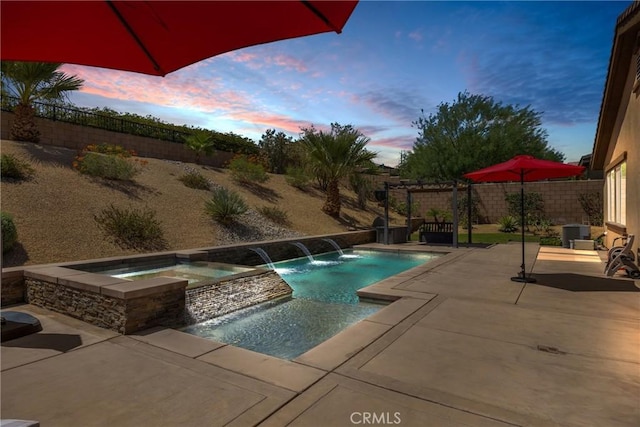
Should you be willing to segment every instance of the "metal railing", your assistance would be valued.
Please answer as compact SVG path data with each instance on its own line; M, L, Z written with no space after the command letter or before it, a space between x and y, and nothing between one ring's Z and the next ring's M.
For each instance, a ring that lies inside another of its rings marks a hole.
M62 105L34 102L32 105L34 109L36 117L85 126L93 127L110 131L146 137L177 143L184 143L189 133L173 129L136 122L120 118L82 110ZM12 97L3 97L1 107L3 111L13 112L18 103L18 98Z

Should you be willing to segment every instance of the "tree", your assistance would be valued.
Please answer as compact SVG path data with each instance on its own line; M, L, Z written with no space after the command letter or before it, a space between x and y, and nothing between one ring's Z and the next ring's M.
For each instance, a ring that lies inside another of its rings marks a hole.
M188 136L185 142L185 144L187 147L195 152L196 156L195 162L199 165L202 154L209 155L214 152L214 142L211 133L204 131L196 131L196 132Z
M85 81L74 75L68 75L58 70L62 63L25 62L3 61L0 66L2 77L2 96L10 95L18 98L18 104L15 109L15 118L11 130L11 138L20 141L38 142L40 133L35 123L35 111L32 103L39 101L59 101L65 98L69 92L80 89Z
M442 102L437 108L436 113L421 117L413 123L419 133L411 151L403 154L399 168L402 177L417 179L444 180L458 179L465 173L508 160L518 154L527 154L538 158L563 162L565 155L547 145L547 132L541 128L541 114L527 107L522 108L494 101L492 97L472 94L464 92L458 94L457 100L450 104Z
M270 173L283 174L292 161L290 150L293 143L293 139L287 136L282 132L276 133L276 129L268 129L262 136L259 142L259 146L264 156L268 161Z
M337 123L332 123L330 132L319 131L312 127L302 129L301 143L308 156L314 174L326 180L327 185L325 202L322 208L323 212L334 217L339 217L341 206L339 187L339 182L342 178L347 177L362 167L367 167L377 154L367 150L366 146L370 140L351 125L344 126Z

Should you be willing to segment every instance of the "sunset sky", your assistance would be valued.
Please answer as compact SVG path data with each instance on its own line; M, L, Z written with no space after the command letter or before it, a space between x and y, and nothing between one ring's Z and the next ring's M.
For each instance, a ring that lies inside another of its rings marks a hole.
M411 1L386 2L365 0L359 3L341 34L330 33L283 41L247 48L208 59L170 74L164 78L68 64L62 69L85 80L84 88L71 96L71 101L82 107L108 107L118 111L154 116L170 123L191 125L223 132L233 132L258 141L265 130L273 128L296 138L301 127L327 128L330 123L352 124L371 139L369 149L378 152L377 163L398 164L400 150L410 150L419 132L412 124L423 111L428 115L442 102L452 102L461 91L491 96L497 101L529 107L541 113L550 146L564 152L567 161L575 161L592 150L617 16L629 5L629 1L548 2L532 1L513 2Z

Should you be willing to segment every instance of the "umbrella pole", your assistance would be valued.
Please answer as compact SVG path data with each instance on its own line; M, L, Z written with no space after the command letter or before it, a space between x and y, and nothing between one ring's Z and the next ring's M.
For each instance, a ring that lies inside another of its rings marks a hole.
M520 174L521 176L521 247L522 257L521 270L517 277L511 277L511 280L517 282L530 283L534 283L537 281L535 279L530 277L528 279L526 275L525 258L525 220L524 197L524 170L521 170Z

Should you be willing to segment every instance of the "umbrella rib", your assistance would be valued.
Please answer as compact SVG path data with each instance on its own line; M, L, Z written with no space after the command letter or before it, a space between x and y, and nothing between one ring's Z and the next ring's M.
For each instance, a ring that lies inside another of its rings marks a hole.
M319 18L329 27L335 32L340 35L341 31L341 30L334 25L329 19L312 4L307 0L301 0L301 3L304 5L313 13Z
M150 61L157 72L164 76L166 74L162 69L131 27L116 7L111 0L106 0L106 2L112 11L116 16L140 48Z

